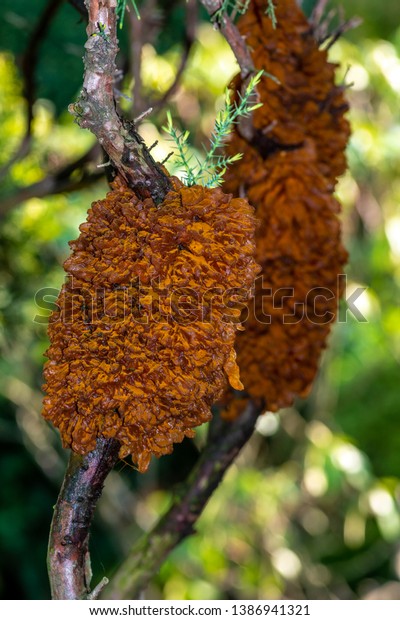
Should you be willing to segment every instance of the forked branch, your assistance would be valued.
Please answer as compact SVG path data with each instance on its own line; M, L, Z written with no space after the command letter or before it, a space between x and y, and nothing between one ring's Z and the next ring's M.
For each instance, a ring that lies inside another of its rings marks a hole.
M120 118L115 107L114 95L115 59L118 49L116 30L116 0L85 0L89 17L85 58L85 72L83 88L77 102L70 108L80 126L93 132L107 153L113 166L142 200L151 196L156 203L160 203L170 188L170 182L160 166L155 162L135 129L135 125ZM260 410L251 402L240 419L232 424L215 419L204 451L188 480L182 487L170 509L155 528L139 542L113 578L113 583L102 593L105 598L119 598L139 596L168 554L184 538L193 533L196 522L207 502L228 468L252 434ZM115 440L98 439L96 449L84 457L72 453L60 495L55 509L50 538L48 561L53 599L86 599L96 597L106 580L90 593L90 564L88 544L90 526L96 503L106 477L118 458L119 444ZM244 79L251 77L254 69L244 41L229 18L223 17L220 28L236 49Z

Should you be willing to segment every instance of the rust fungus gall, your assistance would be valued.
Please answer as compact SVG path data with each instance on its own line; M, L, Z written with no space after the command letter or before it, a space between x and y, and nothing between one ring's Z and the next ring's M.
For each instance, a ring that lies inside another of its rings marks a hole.
M348 256L341 243L340 222L338 218L340 206L332 195L337 176L343 173L346 166L345 149L349 135L349 125L344 115L348 107L343 95L343 88L335 84L335 66L327 61L327 52L319 49L310 26L295 0L279 0L276 4L277 26L275 30L266 12L267 0L254 0L239 22L239 28L249 47L257 70L264 69L265 73L258 88L259 99L264 105L254 111L251 126L237 127L227 148L228 154L242 152L244 157L228 170L223 190L246 196L254 207L260 224L256 232L256 258L262 269L256 285L255 302L249 306L249 316L244 334L239 334L236 343L237 357L243 382L248 396L274 411L291 404L296 395L307 396L317 371L320 357L332 324L336 317L338 300L342 292L339 277ZM241 412L247 399L232 400L232 393L224 398L225 415L233 419ZM234 90L241 90L239 75L234 81ZM249 142L243 137L251 131L253 136Z
M242 301L250 298L257 267L254 258L254 214L247 201L224 194L220 189L207 189L199 186L185 187L176 179L172 179L174 188L158 208L150 198L142 202L118 179L107 197L93 204L78 239L70 243L73 253L63 264L68 276L57 301L58 309L50 318L49 328L50 346L46 354L44 416L60 430L64 446L84 455L92 450L98 437L115 438L121 443L120 457L130 455L141 471L146 471L151 455L159 456L171 452L174 443L194 434L193 428L210 418L210 405L219 398L228 380L235 389L242 389L233 345L236 331L240 325L240 305L229 302L231 291L240 289Z

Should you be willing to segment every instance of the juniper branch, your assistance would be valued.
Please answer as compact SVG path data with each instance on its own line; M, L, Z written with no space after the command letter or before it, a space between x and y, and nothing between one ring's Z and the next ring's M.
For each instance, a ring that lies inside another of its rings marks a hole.
M222 178L227 166L241 158L243 154L239 153L229 157L216 155L221 148L225 143L232 130L232 126L237 123L242 118L250 115L250 113L261 106L261 103L251 103L251 99L257 85L261 79L263 71L261 71L252 77L246 87L243 95L239 95L239 103L232 102L228 90L226 93L224 107L217 116L209 150L203 163L200 167L196 175L196 182L201 182L206 175L215 177L218 184L222 182Z
M244 14L247 10L251 0L222 0L220 7L213 15L213 20L218 23L223 19L224 14L228 15L233 22L238 14Z
M232 100L228 89L225 95L225 104L218 114L215 123L210 142L210 146L206 153L204 161L200 163L196 158L197 168L190 163L194 156L190 151L188 139L190 135L189 131L179 132L173 125L171 114L167 113L168 124L163 128L173 141L177 150L176 161L183 171L185 175L183 179L186 185L201 184L209 187L222 184L224 174L228 166L241 158L243 154L239 153L232 156L217 154L225 143L231 132L234 124L238 123L240 119L250 115L250 113L262 105L261 103L253 103L251 100L257 85L261 79L263 71L259 71L256 75L252 76L245 89L243 95L238 94L239 103Z
M126 9L127 1L128 0L117 0L117 4L116 11L119 27L122 28L123 26L124 18ZM131 0L131 2L136 17L139 21L141 18L140 13L136 4L135 0Z
M277 20L275 12L275 6L273 2L273 0L268 0L268 5L266 10L266 14L270 19L272 23L273 28L276 28L277 22Z
M185 176L183 178L183 182L189 186L195 184L195 170L190 164L191 159L193 158L193 154L190 154L190 150L188 140L190 133L189 131L181 132L174 127L171 114L168 110L167 115L167 125L163 126L163 130L168 134L174 143L176 148L175 157L176 163L181 169Z

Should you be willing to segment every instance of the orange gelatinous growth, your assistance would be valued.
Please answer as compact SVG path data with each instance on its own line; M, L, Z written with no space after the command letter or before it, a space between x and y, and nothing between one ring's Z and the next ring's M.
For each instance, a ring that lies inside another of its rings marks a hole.
M348 255L341 243L340 223L337 217L339 205L327 189L327 182L312 162L312 152L304 150L276 154L270 159L265 180L249 190L249 200L258 205L257 213L262 223L256 234L257 244L256 258L262 264L262 271L256 282L255 299L249 305L250 310L243 334L239 334L236 341L237 359L246 392L254 399L265 400L268 409L274 411L291 404L295 396L306 396L314 379L332 322L336 319L338 299L343 291L340 275Z
M350 133L349 123L345 117L348 106L343 94L344 87L335 84L336 64L328 62L326 50L319 49L311 27L295 0L276 0L277 27L273 28L270 18L266 14L267 0L253 0L244 16L239 21L238 26L251 52L256 69L265 71L258 88L259 100L264 104L253 113L254 135L250 145L242 140L236 131L228 148L229 153L244 152L243 160L226 174L226 190L235 192L242 183L245 188L253 184L263 160L275 152L301 146L306 138L313 140L317 153L317 165L319 170L333 186L337 179L346 169L345 149ZM240 92L241 82L239 76L233 82L234 89Z
M258 268L253 257L255 220L252 207L245 200L226 195L219 189L183 186L177 179L173 179L174 188L158 208L150 198L142 202L118 179L105 199L94 203L76 241L71 242L72 255L63 263L68 276L57 301L58 309L52 314L49 324L50 346L46 354L44 416L59 428L64 446L84 455L94 448L97 437L115 438L121 443L120 456L131 455L141 472L146 470L152 454L158 456L171 452L174 443L194 434L193 428L210 418L210 405L222 394L227 378L236 389L240 384L233 345L236 331L240 324L241 305L232 301L231 290L240 290L244 302L251 297L253 284Z
M247 13L239 20L239 29L251 51L255 66L266 71L258 87L259 99L264 105L254 111L250 128L247 120L244 126L245 134L253 133L250 143L242 136L240 125L236 127L226 150L228 154L243 153L243 158L229 168L225 177L224 190L246 195L255 208L260 224L256 233L256 259L263 268L256 284L254 303L250 303L245 332L237 336L236 347L241 376L247 395L273 411L291 404L295 396L307 395L315 376L331 325L336 317L338 300L342 292L341 274L348 255L341 243L340 223L337 215L341 207L332 195L337 176L343 173L346 167L345 149L349 135L349 125L344 115L348 107L343 95L343 88L335 85L335 65L328 62L326 51L318 49L311 27L295 0L276 0L277 26L275 30L266 12L267 0L252 0ZM225 394L225 417L235 419L246 405L246 398L232 400L232 394ZM234 81L234 89L240 91L241 81L238 75Z

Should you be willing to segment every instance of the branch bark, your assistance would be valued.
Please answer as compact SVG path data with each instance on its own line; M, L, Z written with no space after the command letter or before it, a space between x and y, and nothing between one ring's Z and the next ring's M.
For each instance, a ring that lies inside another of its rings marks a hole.
M79 125L93 131L120 175L124 177L132 189L143 199L150 197L157 203L161 203L170 188L170 182L160 166L154 161L134 126L120 118L116 110L114 95L115 60L118 49L116 30L116 0L85 0L89 16L85 59L85 71L83 88L77 102L71 108ZM72 453L53 517L48 550L48 567L53 599L81 599L94 598L105 584L105 580L90 594L91 571L88 545L90 526L97 501L100 497L104 481L118 459L119 441L98 438L96 449L84 457Z
M242 80L245 80L253 74L255 70L252 58L249 50L244 39L241 35L238 29L229 16L224 12L218 20L215 19L215 15L221 8L222 4L222 0L200 0L210 16L212 22L218 27L230 46L235 56L240 68L241 76Z
M69 107L79 125L92 131L108 155L114 167L141 199L151 197L157 204L161 203L170 188L170 181L161 168L153 159L132 123L119 118L114 99L115 58L118 50L115 12L116 0L85 0L89 16L86 47L84 84L77 102ZM214 420L207 445L197 465L177 496L171 508L155 528L136 545L113 579L113 584L106 592L112 598L135 597L139 596L168 554L180 541L194 532L196 521L230 465L252 434L255 422L260 412L253 403L248 408L237 422L232 424ZM118 458L119 443L113 440L99 439L95 450L84 457L72 454L54 514L49 545L48 563L53 599L89 599L98 595L106 580L90 594L91 573L88 545L90 523L105 479ZM252 61L244 42L230 18L224 15L221 19L221 30L232 46L239 61L243 78L247 79L253 70ZM211 5L212 1L204 0L204 5Z
M169 554L182 540L195 532L195 525L212 494L222 480L227 470L251 436L257 419L261 411L251 402L240 418L233 423L221 421L217 416L213 419L207 444L198 462L195 466L186 482L181 486L171 507L151 531L136 543L127 557L101 595L105 599L138 599Z
M221 32L230 46L234 54L240 68L241 86L241 92L243 94L251 78L256 72L251 54L245 40L232 20L226 12L218 13L222 6L222 0L200 0L200 1L209 14L212 22ZM254 128L252 122L252 114L240 118L238 126L238 130L241 136L250 142L254 139Z
M118 42L116 32L116 0L85 0L89 15L87 31L88 39L85 45L85 71L83 87L77 102L68 108L75 116L78 124L94 133L118 172L141 199L152 197L156 204L160 204L171 186L168 178L152 157L142 139L136 131L134 123L122 119L117 113L114 97L114 79L116 72L115 58L118 51Z
M117 440L99 438L96 449L84 457L72 452L69 462L62 487L55 508L50 533L48 553L48 567L52 598L58 600L77 600L93 598L90 593L91 572L89 550L89 531L96 504L101 494L104 480L117 461L120 445Z

